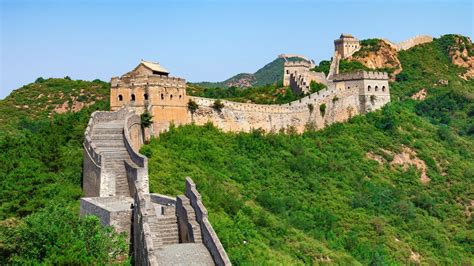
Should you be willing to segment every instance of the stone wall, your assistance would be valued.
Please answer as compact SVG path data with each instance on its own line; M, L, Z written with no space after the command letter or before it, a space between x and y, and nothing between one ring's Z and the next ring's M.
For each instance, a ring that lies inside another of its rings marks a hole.
M85 136L83 144L84 148L83 180L83 190L86 197L108 196L113 194L114 186L110 184L111 180L104 171L102 171L103 160L98 152L96 152L96 147L92 140L92 132L96 124L103 122L122 119L126 116L129 111L130 110L122 109L115 112L96 111L92 113L85 132Z
M385 42L398 51L407 50L417 45L428 43L433 41L433 37L432 36L424 35L420 35L408 39L397 44L394 43L387 39L381 38L381 40L385 41Z
M193 208L195 212L197 222L200 224L201 228L202 240L204 244L210 252L213 258L216 265L232 265L218 237L208 219L208 213L201 200L201 196L197 190L195 185L193 181L188 177L186 179L186 185L185 196L189 199L190 203Z
M260 128L268 132L294 127L299 132L304 131L306 126L310 125L319 129L335 122L341 122L361 113L359 98L359 87L354 87L347 89L325 89L288 104L276 105L262 105L222 101L225 107L220 110L213 109L214 99L195 97L189 97L199 105L199 109L192 115L192 121L198 125L202 125L211 122L219 128L225 131L249 131ZM324 114L320 111L321 104L327 106ZM312 105L312 111L309 106Z
M104 226L112 226L119 233L124 232L127 236L127 240L129 240L131 236L132 220L132 207L133 201L131 198L118 196L116 197L102 197L86 198L82 198L80 204L80 215L94 215L98 217Z

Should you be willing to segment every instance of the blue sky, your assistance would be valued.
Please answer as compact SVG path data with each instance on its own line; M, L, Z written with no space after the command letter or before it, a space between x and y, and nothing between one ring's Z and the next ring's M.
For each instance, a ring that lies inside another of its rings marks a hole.
M253 72L283 53L296 53L305 55L318 61L330 58L333 48L333 41L343 32L352 34L360 39L375 37L382 37L398 42L416 35L427 34L436 37L448 33L457 33L473 37L473 5L471 0L419 1L356 0L336 1L268 1L264 0L228 1L171 1L132 1L92 0L78 1L0 0L0 99L8 95L10 91L33 81L38 77L63 77L67 75L74 79L92 80L98 78L108 81L110 77L122 74L133 68L142 59L157 61L170 70L172 75L182 77L190 81L220 81L240 72Z

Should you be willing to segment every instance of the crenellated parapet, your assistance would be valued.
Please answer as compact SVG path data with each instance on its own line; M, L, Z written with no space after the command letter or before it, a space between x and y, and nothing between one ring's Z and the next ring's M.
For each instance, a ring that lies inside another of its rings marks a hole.
M154 86L167 87L171 87L186 88L186 80L181 78L165 76L166 75L141 75L137 76L126 75L119 77L113 77L111 80L111 89L120 87L125 88L131 88L137 86Z
M303 60L299 61L290 61L284 62L284 67L304 67L309 68L311 67L311 63L307 61Z
M367 71L357 71L355 72L346 73L338 74L334 75L332 79L336 82L337 81L362 80L362 79L375 80L388 80L389 78L388 74L387 72Z

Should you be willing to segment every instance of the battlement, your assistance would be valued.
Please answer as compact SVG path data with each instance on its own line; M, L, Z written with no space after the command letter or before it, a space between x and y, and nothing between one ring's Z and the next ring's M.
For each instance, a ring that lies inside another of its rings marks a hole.
M372 80L387 80L390 78L389 77L387 72L367 71L357 71L355 72L345 73L341 74L337 74L333 76L333 81L338 81L357 80L367 79Z
M120 77L113 77L111 80L111 88L123 87L144 86L155 86L186 88L186 83L185 79L175 77L171 77L163 75L136 75L132 76L124 75Z
M284 62L284 67L304 67L309 68L311 67L311 63L307 61L303 61L304 60L300 61L292 61Z

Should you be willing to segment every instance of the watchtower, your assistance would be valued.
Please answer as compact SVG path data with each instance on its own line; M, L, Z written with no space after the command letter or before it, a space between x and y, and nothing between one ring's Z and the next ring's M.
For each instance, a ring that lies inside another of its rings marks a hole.
M358 39L349 34L341 34L339 39L338 39L334 41L335 47L335 51L340 55L342 59L347 58L360 49L360 44Z
M164 129L168 128L169 123L173 122L177 125L186 123L188 122L187 109L187 104L189 100L186 94L186 82L183 78L170 77L168 71L158 63L150 62L142 60L138 66L133 70L119 77L112 77L111 82L110 104L112 111L118 110L123 106L127 106L132 109L138 114L140 114L146 111L150 112L153 117L153 128L156 134Z

